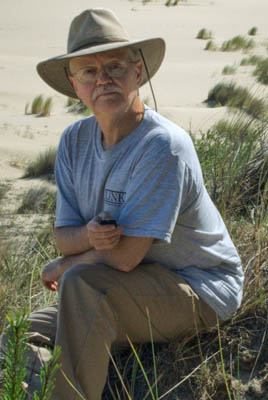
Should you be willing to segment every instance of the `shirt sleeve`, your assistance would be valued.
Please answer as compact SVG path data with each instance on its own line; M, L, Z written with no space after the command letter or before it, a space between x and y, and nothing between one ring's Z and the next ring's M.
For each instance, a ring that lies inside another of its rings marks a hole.
M171 150L169 144L161 145L154 143L146 150L136 164L133 170L126 192L126 200L121 210L120 217L118 222L122 225L126 236L140 236L151 237L164 240L169 243L171 240L172 233L179 213L184 187L185 163L175 154Z
M70 155L67 148L66 141L66 133L62 138L59 147L56 159L55 168L55 175L57 187L56 219L55 227L68 226L80 226L86 223L85 222L81 215L74 187L73 177L71 165Z

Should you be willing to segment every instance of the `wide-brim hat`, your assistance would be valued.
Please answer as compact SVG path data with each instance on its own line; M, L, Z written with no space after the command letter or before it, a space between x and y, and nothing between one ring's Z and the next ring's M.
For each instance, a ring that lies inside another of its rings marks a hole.
M69 32L67 48L67 54L51 58L42 62L37 65L37 70L41 78L50 86L59 92L70 97L77 97L75 92L68 78L68 65L71 58L85 56L130 47L139 51L142 53L146 66L144 65L141 86L147 82L149 73L149 79L156 73L160 66L164 57L165 51L165 41L161 38L151 38L132 41L114 13L108 9L98 8L86 10L72 20Z

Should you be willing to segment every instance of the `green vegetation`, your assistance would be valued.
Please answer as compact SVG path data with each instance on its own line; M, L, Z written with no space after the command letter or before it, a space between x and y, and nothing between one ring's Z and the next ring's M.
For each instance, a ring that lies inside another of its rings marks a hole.
M258 28L256 26L252 27L250 30L249 28L248 35L255 36L257 33Z
M264 60L263 57L259 56L253 55L242 59L240 63L241 66L253 65L257 65L258 64Z
M25 311L22 313L16 313L16 315L11 312L8 313L7 320L9 325L6 331L7 336L6 353L4 364L3 387L3 400L24 400L28 399L27 387L24 383L25 379L28 374L26 369L27 359L25 355L27 351L27 337L26 333L29 327L29 323L27 320L27 315ZM49 400L51 397L52 391L54 387L55 375L59 367L57 361L60 354L60 349L56 348L48 363L41 369L40 377L41 383L41 388L39 394L36 390L34 394L34 400Z
M49 116L51 115L52 105L52 98L50 97L48 98L44 101L40 115L41 116Z
M203 28L198 32L198 33L196 37L197 39L201 39L205 40L212 39L213 35L212 36L212 31L208 31L207 29Z
M48 179L54 179L54 169L57 151L57 148L55 148L51 147L37 156L36 159L29 163L26 168L23 177L26 178L34 178L43 176L47 176Z
M235 66L230 66L228 65L224 67L222 71L222 74L225 75L230 75L235 73L237 69Z
M244 37L239 35L230 40L226 41L224 41L220 49L222 51L236 51L241 49L245 50L249 50L253 48L255 46L255 42L251 39L248 39Z
M44 117L45 116L49 116L51 115L52 105L52 99L53 98L49 97L45 100L44 100L42 95L37 95L32 102L31 107L29 103L26 104L25 109L25 115L30 115L32 114ZM31 109L29 112L29 108L31 108Z
M232 238L241 256L245 273L245 289L241 308L231 320L220 323L216 330L201 334L195 338L169 344L157 344L135 345L130 342L130 348L110 355L113 360L109 368L109 379L104 390L103 399L153 400L168 399L218 400L263 399L267 398L267 369L268 349L266 338L268 325L267 312L268 290L268 238L267 233L268 217L268 117L264 112L246 113L249 91L232 84L220 84L217 90L213 89L210 101L214 104L236 104L239 110L213 125L208 131L202 132L200 138L193 138L202 168L207 190L222 214ZM24 400L24 393L21 383L24 379L25 364L23 354L27 324L24 317L17 314L18 310L26 309L27 313L44 307L57 301L55 294L44 289L40 282L40 272L45 264L59 255L55 247L53 228L53 207L48 207L47 212L51 213L51 221L48 227L40 227L40 234L31 234L24 243L0 247L0 333L9 322L9 361L4 364L3 387L0 391L0 398L4 400ZM47 392L43 391L35 400L48 399L52 384L55 364L48 365L42 386L50 388ZM6 316L11 308L17 316L15 320L10 313L7 321ZM37 206L34 211L41 214L45 211ZM244 100L241 105L238 100L241 96ZM35 191L34 199L39 196ZM40 161L36 165L35 172Z
M43 105L43 96L41 95L37 96L36 96L33 101L31 107L31 114L41 114Z
M55 213L56 205L56 194L55 190L52 190L45 186L41 187L35 188L30 189L24 193L21 203L17 211L18 214L41 213Z
M183 2L187 2L187 0L173 0L173 3L172 0L166 0L165 6L174 6L178 5L178 4Z
M268 144L266 135L268 134L268 125L262 121L251 118L246 118L242 113L238 112L231 120L222 120L218 122L196 142L196 146L208 190L213 200L225 218L235 215L242 215L250 218L251 209L258 209L262 201L268 200Z
M257 118L264 118L267 114L267 104L265 100L260 99L253 97L247 89L237 85L232 82L222 82L217 84L210 90L208 94L207 103L213 107L216 106L227 106L245 111L248 114Z
M2 200L8 190L8 186L9 185L5 184L0 183L0 201Z
M79 101L79 99L70 97L68 97L66 102L66 106L67 108L74 105L75 103L76 105Z
M257 80L261 83L267 85L268 85L268 58L266 58L258 63L256 66L254 73L255 76L257 76Z
M66 105L66 106L68 109L67 113L68 112L69 112L77 114L81 114L85 116L90 116L92 113L92 111L88 108L79 100L71 98L68 98Z
M204 50L211 51L217 51L218 49L218 48L214 41L213 40L209 40L206 45Z

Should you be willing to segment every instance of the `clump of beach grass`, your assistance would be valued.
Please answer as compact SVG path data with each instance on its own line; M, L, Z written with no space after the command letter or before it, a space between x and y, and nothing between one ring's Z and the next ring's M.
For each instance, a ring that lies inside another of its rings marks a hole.
M37 95L32 102L31 109L31 114L40 114L42 110L44 100L42 95Z
M264 59L263 57L255 55L251 55L253 56L246 57L241 60L240 65L243 66L252 65L256 65L262 62Z
M230 119L223 119L216 123L209 131L202 135L202 139L196 141L196 146L208 190L212 198L216 203L223 215L228 215L241 213L249 215L249 209L259 207L263 197L267 197L268 167L268 144L267 140L268 130L268 124L267 120L262 121L247 117L239 111Z
M28 189L30 190L25 191L22 197L21 203L17 210L17 214L44 213L55 213L56 205L56 191L48 188L48 187L44 185L39 187L33 188Z
M268 58L266 58L258 63L253 73L257 78L258 81L263 84L268 85Z
M220 49L222 51L236 51L241 49L246 51L251 49L254 48L255 44L256 43L252 40L254 39L247 39L247 38L240 35L239 35L235 37L234 38L227 41L224 41Z
M8 185L3 183L0 183L0 201L2 200L9 189Z
M235 73L237 69L236 66L233 66L227 65L223 68L222 73L224 75L231 75Z
M202 28L198 33L196 37L197 39L201 39L205 40L212 39L213 35L212 36L212 31L207 30L206 28Z
M167 0L165 4L165 6L174 6L178 5L178 4L183 2L187 2L187 0L173 0L173 3L172 0Z
M44 101L42 108L42 109L39 115L43 117L48 116L52 115L51 114L52 106L52 99L53 98L49 97Z
M23 178L34 178L44 176L48 177L49 179L53 179L54 175L54 169L57 151L57 148L51 147L46 150L46 151L39 153L39 155L32 161L26 166Z
M220 82L213 87L209 92L206 102L212 106L226 106L243 110L248 114L253 116L256 118L264 118L267 114L267 104L265 100L256 98L257 97L252 96L248 89L237 85L233 82Z
M52 105L52 97L48 97L45 101L42 95L37 95L32 102L31 107L29 103L26 104L25 109L25 115L37 115L41 117L49 116L51 115Z
M255 25L254 27L250 28L248 32L248 35L253 36L255 36L257 33L258 29Z
M209 40L206 44L205 48L204 49L204 50L211 51L217 51L218 49L218 48L214 41L213 40Z
M75 103L76 105L79 101L79 99L70 97L68 97L66 103L66 105L65 105L67 108L74 105Z
M82 114L84 116L90 116L92 113L93 112L80 101L81 100L71 99L69 98L67 101L66 107L68 107L68 111L67 112L78 114Z

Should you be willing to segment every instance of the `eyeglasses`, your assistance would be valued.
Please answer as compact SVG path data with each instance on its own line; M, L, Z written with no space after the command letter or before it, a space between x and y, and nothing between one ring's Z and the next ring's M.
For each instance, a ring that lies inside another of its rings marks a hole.
M83 84L92 83L96 82L98 78L100 71L97 67L92 65L88 65L88 66L83 67L71 75L75 76L78 81ZM103 65L101 69L111 78L121 78L126 72L128 68L131 63L130 62L120 61L112 61L108 63L104 65Z

